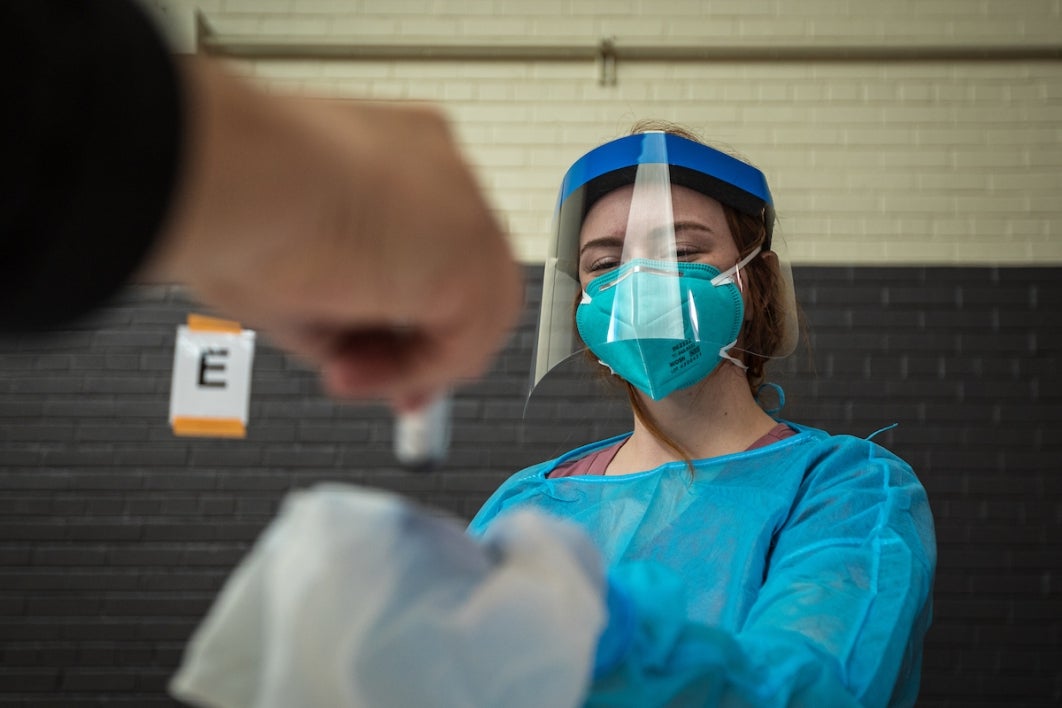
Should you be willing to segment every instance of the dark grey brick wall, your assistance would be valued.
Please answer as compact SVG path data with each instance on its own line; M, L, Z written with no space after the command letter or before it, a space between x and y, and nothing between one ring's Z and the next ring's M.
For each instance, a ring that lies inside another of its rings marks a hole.
M463 388L456 401L453 451L445 468L433 475L410 475L396 466L391 456L391 421L382 407L336 403L321 396L313 375L260 341L255 360L249 437L244 441L176 440L166 425L174 329L195 306L166 288L134 288L91 320L46 339L0 339L0 706L172 706L163 689L189 635L227 574L271 517L285 491L326 479L397 490L440 509L468 517L507 473L581 443L628 428L627 410L593 383L573 376L551 384L523 410L540 273L529 268L528 309L522 325L486 380ZM1059 355L1062 344L1062 272L1058 269L915 268L799 268L795 275L809 325L809 349L777 365L773 379L786 386L786 417L830 430L865 435L896 422L877 439L912 462L929 491L937 522L940 556L934 625L926 646L923 706L1058 705L1062 699L1062 496Z

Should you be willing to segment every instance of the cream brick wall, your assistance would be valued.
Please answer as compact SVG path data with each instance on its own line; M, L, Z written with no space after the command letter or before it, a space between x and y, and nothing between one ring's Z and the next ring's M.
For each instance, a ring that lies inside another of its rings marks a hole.
M589 148L621 134L637 119L654 116L686 124L710 141L746 156L768 174L793 262L804 264L1062 264L1062 61L803 62L651 62L619 59L616 85L600 85L594 61L414 61L276 60L240 59L238 67L275 87L309 93L372 98L427 100L443 105L524 261L543 259L558 182L569 164ZM1028 47L1034 45L1062 46L1061 0L551 0L198 0L195 4L217 34L356 43L526 43L595 45L605 36L621 45Z

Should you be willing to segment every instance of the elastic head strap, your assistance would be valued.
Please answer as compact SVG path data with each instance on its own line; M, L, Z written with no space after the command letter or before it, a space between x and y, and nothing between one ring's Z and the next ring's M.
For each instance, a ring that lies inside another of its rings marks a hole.
M762 251L762 246L757 246L745 257L732 267L722 272L711 281L711 285L718 286L734 282L736 277L739 288L741 288L740 271L758 255Z

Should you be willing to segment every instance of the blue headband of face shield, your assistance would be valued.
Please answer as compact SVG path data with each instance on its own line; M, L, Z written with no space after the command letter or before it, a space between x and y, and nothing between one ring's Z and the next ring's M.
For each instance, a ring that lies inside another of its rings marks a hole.
M589 209L600 197L620 187L634 183L639 164L669 164L672 183L691 188L743 213L764 217L766 237L762 250L770 250L774 219L773 200L765 177L760 170L742 161L708 146L670 133L648 132L623 137L600 146L583 155L569 168L562 182L558 203L558 233L578 232L578 226Z

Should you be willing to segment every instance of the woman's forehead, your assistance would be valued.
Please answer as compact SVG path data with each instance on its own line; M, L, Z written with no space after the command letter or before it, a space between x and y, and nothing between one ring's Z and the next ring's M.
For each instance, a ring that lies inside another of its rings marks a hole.
M635 185L628 185L612 191L600 198L587 213L580 234L580 242L584 242L590 238L605 236L623 236L626 230L633 193ZM673 222L699 221L713 230L721 230L726 228L726 218L722 205L716 200L692 189L672 184L671 189ZM666 218L666 214L661 210L661 222Z

